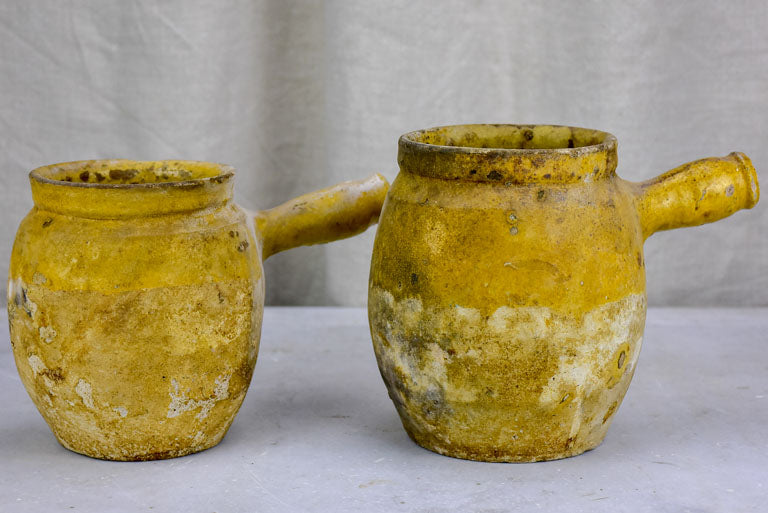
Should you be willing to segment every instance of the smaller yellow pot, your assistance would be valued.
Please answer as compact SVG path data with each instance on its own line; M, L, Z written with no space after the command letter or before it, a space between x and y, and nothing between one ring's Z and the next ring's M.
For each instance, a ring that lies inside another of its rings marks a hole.
M264 301L263 260L277 252L301 245L322 243L355 235L376 222L389 184L379 174L358 182L347 182L297 198L273 209L251 215L232 202L233 170L230 166L201 162L108 160L65 163L38 168L30 173L34 207L20 225L11 256L8 291L8 315L14 356L24 387L62 445L74 451L97 458L117 460L144 460L176 457L213 447L222 439L244 399L257 357Z
M746 155L738 153L691 162L643 183L630 183L616 176L616 139L608 133L583 128L539 125L461 125L424 130L403 135L399 143L400 172L385 200L374 245L368 302L371 333L380 371L408 434L421 446L449 456L488 461L535 461L573 456L597 446L602 440L633 376L642 340L646 310L643 241L656 231L711 222L757 204L759 193L755 171Z

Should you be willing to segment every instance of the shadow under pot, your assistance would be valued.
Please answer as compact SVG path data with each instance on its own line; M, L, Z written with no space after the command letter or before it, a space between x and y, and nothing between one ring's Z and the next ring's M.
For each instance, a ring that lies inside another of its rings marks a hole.
M646 311L646 295L643 242L656 231L712 222L757 204L759 193L756 173L749 159L741 153L690 162L644 183L631 183L616 176L616 139L608 133L582 128L535 125L467 125L442 127L409 133L399 138L399 173L387 196L376 233L370 276L368 308L372 339L381 374L409 436L423 447L449 456L486 461L538 461L574 456L601 443L630 383L641 347Z
M376 222L388 185L380 175L308 194L270 210L251 214L232 202L233 168L205 162L111 160L64 163L39 168L30 173L34 207L19 226L11 257L8 291L8 311L12 346L18 372L29 395L61 444L72 450L92 457L115 460L147 460L181 456L214 446L223 438L244 398L256 363L264 301L263 260L277 252L301 245L327 242L357 234Z

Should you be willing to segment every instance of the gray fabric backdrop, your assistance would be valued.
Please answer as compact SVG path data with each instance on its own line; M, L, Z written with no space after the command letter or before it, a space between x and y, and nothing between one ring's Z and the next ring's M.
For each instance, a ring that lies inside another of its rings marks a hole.
M396 173L396 138L403 132L436 125L469 122L516 122L573 124L612 131L619 139L619 173L627 179L644 179L689 160L741 150L749 154L768 188L768 3L762 0L646 2L450 1L343 2L255 1L154 1L0 0L0 193L4 209L0 230L0 267L5 269L17 224L31 205L26 173L37 165L70 160L113 157L141 159L180 158L224 162L237 166L236 195L242 206L267 208L302 192L379 171L392 180ZM713 226L656 234L646 245L650 303L657 305L768 305L768 200ZM303 248L273 257L267 264L268 301L273 304L364 305L373 229L360 237L326 246Z

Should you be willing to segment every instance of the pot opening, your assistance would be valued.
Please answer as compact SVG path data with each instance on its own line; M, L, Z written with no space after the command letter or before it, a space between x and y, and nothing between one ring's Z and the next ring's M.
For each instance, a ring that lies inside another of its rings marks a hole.
M29 172L33 200L38 208L77 217L108 219L152 216L200 210L225 204L231 200L234 169L227 165L204 162L174 160L156 161L109 160L94 160L62 163L41 167Z
M229 166L204 162L186 161L143 161L121 160L94 160L57 164L36 169L30 173L31 178L43 182L84 187L113 188L138 187L157 187L163 184L172 185L187 184L219 178L222 180L232 175L232 170Z
M478 124L437 127L404 134L399 141L398 162L402 171L429 177L453 180L496 183L504 185L589 182L614 175L616 166L616 138L609 133L585 128L551 125Z
M439 127L407 134L403 137L413 142L437 146L505 150L544 150L582 148L603 144L611 135L605 132L585 128L545 125L459 125L453 126Z

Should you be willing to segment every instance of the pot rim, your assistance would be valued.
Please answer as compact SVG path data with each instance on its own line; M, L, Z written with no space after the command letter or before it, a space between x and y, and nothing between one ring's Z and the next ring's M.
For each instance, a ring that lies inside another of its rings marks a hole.
M37 167L29 172L29 178L40 183L61 186L94 189L116 189L120 190L133 189L147 189L180 188L198 187L212 182L221 183L232 178L235 173L235 168L230 165L203 161L185 160L142 160L120 159L95 159L64 162ZM72 171L89 170L100 165L108 172L118 166L126 165L145 167L151 165L167 166L177 168L189 167L206 168L217 171L217 174L197 178L139 183L106 183L68 180L52 178L45 175L60 170Z
M111 219L152 216L193 212L226 204L232 200L234 170L231 166L201 161L172 160L139 161L124 159L104 159L67 162L38 167L29 173L33 201L37 208L44 210L76 217L99 219Z
M494 124L482 123L480 124L466 124L444 125L408 132L400 136L399 143L417 150L450 153L478 153L482 154L493 153L516 155L531 155L556 153L574 156L580 156L585 154L615 149L618 139L611 133L599 130L567 125L549 124L528 124L506 123ZM573 132L591 133L602 137L602 141L593 144L571 147L539 148L480 147L467 145L438 144L419 141L417 138L427 134L442 131L461 129L471 130L478 128L488 128L509 129L516 128L533 130L537 128L544 128L567 129Z
M610 133L592 129L562 125L512 124L463 124L442 126L406 133L400 137L398 145L398 162L401 170L426 177L472 182L496 183L506 185L587 183L615 176L617 161L617 138Z

